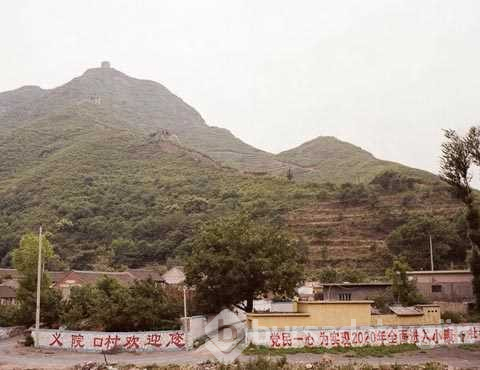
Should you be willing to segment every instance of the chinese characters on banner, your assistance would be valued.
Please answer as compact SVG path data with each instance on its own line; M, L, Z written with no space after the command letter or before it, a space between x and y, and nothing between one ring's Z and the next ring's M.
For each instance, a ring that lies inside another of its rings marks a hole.
M451 325L429 326L363 328L299 330L271 330L265 329L261 331L249 330L247 334L247 343L274 348L322 347L329 348L336 347L393 345L408 344L415 344L421 346L430 346L480 342L480 324L470 324L466 325Z
M35 343L37 347L56 349L64 349L76 351L95 352L99 352L117 349L127 351L177 351L184 350L186 346L185 335L183 331L128 333L83 332L73 332L49 330L38 330L38 343ZM32 333L34 339L36 340L36 334Z

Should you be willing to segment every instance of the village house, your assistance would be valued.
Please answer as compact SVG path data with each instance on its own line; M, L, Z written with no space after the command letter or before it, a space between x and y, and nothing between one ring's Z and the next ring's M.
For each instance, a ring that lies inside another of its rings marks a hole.
M450 270L446 271L412 271L407 273L410 280L413 281L419 292L429 301L438 304L444 311L467 312L469 307L474 301L473 284L472 286L473 274L468 270Z
M16 304L16 290L13 288L9 286L5 285L0 285L0 305L12 305Z
M325 301L353 301L373 299L375 297L384 294L387 289L391 288L392 284L384 282L373 282L371 283L334 283L322 284L321 298Z
M169 286L178 287L183 285L185 278L182 267L174 267L163 274L155 270L143 269L130 269L122 272L74 270L66 271L51 271L47 272L53 287L60 290L64 299L69 298L72 287L80 287L89 284L94 284L98 281L106 276L114 279L124 286L130 286L136 280L144 280L151 279L155 282ZM16 295L15 293L18 286L19 275L15 269L0 269L0 288L7 285L9 289L0 290L0 293L5 294L5 297L0 297L0 299L4 298L6 302L12 300ZM13 293L14 297L11 297Z

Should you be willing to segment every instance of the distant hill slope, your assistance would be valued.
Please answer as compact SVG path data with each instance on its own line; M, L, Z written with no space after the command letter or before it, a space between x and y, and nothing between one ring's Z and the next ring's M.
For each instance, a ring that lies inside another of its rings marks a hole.
M346 142L341 141L333 137L319 137L295 148L278 154L276 158L287 163L291 163L294 168L293 172L300 179L305 179L310 181L340 183L350 182L363 183L369 182L377 175L388 170L396 171L405 175L431 182L439 181L434 175L425 171L411 168L398 163L380 160L376 158L370 153L358 147Z
M333 138L318 138L288 151L275 155L260 150L245 143L223 128L208 126L198 112L162 85L152 81L136 79L112 68L94 68L88 70L81 76L57 88L46 90L33 86L29 86L0 94L0 141L14 130L24 127L51 126L61 130L62 122L71 120L72 114L77 115L78 121L88 125L94 124L112 128L142 131L147 135L160 132L176 143L203 153L226 166L246 172L266 173L285 176L290 167L298 180L311 181L347 182L368 181L375 175L387 169L398 170L419 177L428 177L425 172L413 170L399 164L378 160L368 153L350 144L341 142Z

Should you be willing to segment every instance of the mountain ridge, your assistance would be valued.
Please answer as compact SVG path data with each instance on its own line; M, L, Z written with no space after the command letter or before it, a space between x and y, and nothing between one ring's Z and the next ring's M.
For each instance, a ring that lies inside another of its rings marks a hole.
M43 116L55 113L60 114L67 108L88 104L92 115L103 124L124 129L135 129L150 134L159 130L165 130L175 136L179 144L203 153L226 166L242 171L285 176L289 168L299 181L317 181L342 182L369 181L375 175L391 166L402 172L409 173L425 179L429 177L425 171L413 169L397 163L384 161L380 163L373 155L354 145L329 137L319 137L276 155L253 147L232 134L228 129L208 125L199 112L160 83L146 79L137 79L110 67L88 68L83 74L56 88L44 89L31 85L0 93L0 133L4 135ZM337 164L323 158L312 164L312 157L322 153L322 147L332 146L341 151L347 144L351 145L348 157L338 158L334 162L344 160L349 164L341 170L342 176L330 174ZM377 170L368 172L366 176L360 176L358 172L365 171L366 166L373 166ZM306 147L312 152L304 158L299 158ZM317 167L323 164L328 168L327 172ZM354 166L364 169L351 173ZM15 97L16 103L11 104L11 96Z

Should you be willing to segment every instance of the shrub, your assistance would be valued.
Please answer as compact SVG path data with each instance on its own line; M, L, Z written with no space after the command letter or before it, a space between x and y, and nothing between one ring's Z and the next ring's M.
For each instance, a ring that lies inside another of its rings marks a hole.
M450 311L446 311L441 313L441 319L445 321L443 322L457 324L459 323L466 322L466 318L465 317L462 313Z
M376 185L386 192L392 193L396 193L401 192L408 190L413 190L416 180L412 178L408 178L395 171L389 170L376 176L371 182L372 185Z

